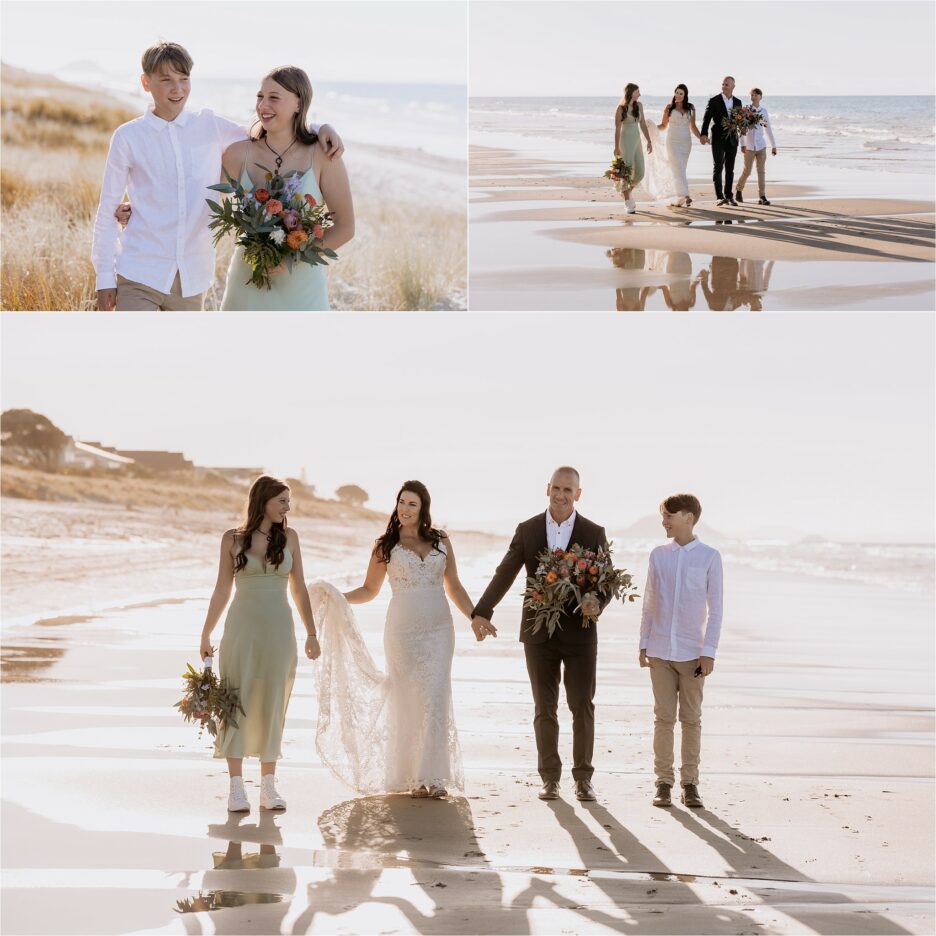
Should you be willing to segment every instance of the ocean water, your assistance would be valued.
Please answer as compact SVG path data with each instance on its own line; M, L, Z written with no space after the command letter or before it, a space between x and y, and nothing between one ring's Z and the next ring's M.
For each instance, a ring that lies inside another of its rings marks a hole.
M808 537L798 541L774 540L710 540L711 544L720 550L726 565L737 566L801 578L845 581L883 587L909 593L933 596L936 591L936 547L930 544L837 542ZM644 542L616 538L609 534L615 543L615 552L628 568L645 569L650 550L660 544L660 540Z
M381 83L339 83L319 82L311 75L314 95L309 117L312 123L331 123L346 141L418 150L434 155L461 160L466 158L467 136L467 94L465 85ZM255 118L254 106L259 80L233 80L203 79L193 74L192 90L187 107L191 109L210 108L228 118L249 125ZM108 91L142 112L152 100L141 90L137 76L113 75L96 68L77 69L73 67L55 74L63 80Z
M821 166L924 175L932 179L936 165L936 96L780 96L763 98L781 154ZM548 144L559 144L564 154L590 160L608 156L613 140L613 119L618 97L528 97L472 98L469 104L469 119L473 142L495 144L498 135L505 144L509 137L539 149ZM660 122L667 97L645 95L641 98L647 117ZM706 157L689 163L691 175L705 165L710 175L710 155L694 144L693 157ZM697 124L700 128L708 94L690 96L697 109ZM744 103L749 103L748 97L739 96Z
M316 123L331 123L346 141L420 150L435 155L462 160L466 158L467 134L467 110L466 87L457 85L370 83L313 83L314 96L309 118ZM191 100L195 106L209 107L233 119L248 123L253 120L257 83L205 80L195 85Z

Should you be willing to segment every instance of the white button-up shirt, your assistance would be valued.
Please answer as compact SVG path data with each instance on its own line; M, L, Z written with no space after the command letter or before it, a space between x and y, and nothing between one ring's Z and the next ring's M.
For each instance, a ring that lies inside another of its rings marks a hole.
M766 148L766 140L768 137L772 148L776 148L776 144L767 110L763 105L759 105L755 110L764 117L764 123L753 128L746 133L742 138L741 145L749 150L756 152L761 149Z
M703 656L714 658L719 640L723 607L723 579L721 558L718 551L695 539L682 547L673 542L655 548L651 554L641 618L640 649L646 651L648 656L676 662L685 662Z
M156 116L151 106L144 115L119 127L112 136L93 233L92 256L98 290L116 287L116 274L168 294L177 272L180 276L182 297L191 297L208 290L214 278L215 256L206 197L220 197L206 188L220 180L222 153L231 143L248 138L246 129L208 110L180 113L171 123ZM129 225L122 233L113 213L128 191L133 212Z
M733 108L733 94L731 97L727 97L722 93L722 97L726 107L728 114L730 115Z
M569 546L572 532L576 518L575 509L570 516L560 524L556 522L547 508L545 516L546 520L547 546L550 550L559 549L567 550Z

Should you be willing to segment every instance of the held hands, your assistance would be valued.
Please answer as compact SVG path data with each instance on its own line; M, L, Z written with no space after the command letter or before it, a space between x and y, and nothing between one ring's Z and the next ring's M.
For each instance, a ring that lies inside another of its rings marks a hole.
M326 154L332 161L343 154L345 147L340 137L332 126L328 124L323 124L319 129L318 136L326 150Z
M475 615L471 621L471 627L478 642L482 641L489 635L495 637L497 636L497 630L490 621L482 617Z
M703 133L700 137L700 141L701 145L708 145L709 141L708 135Z
M108 289L97 290L97 299L98 309L105 312L114 311L116 308L117 288L106 288Z
M305 645L305 652L308 658L315 661L321 654L321 650L316 634L308 634Z

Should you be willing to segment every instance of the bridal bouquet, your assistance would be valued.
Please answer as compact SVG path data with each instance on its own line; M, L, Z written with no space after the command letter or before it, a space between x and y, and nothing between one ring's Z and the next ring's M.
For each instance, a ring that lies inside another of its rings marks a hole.
M722 119L722 125L723 129L739 138L755 127L764 123L764 118L751 104L742 107L733 109L728 116Z
M244 248L244 258L252 270L251 283L258 288L271 288L271 271L284 262L290 274L296 261L312 265L327 264L324 258L337 259L337 254L322 243L325 231L333 225L332 214L310 194L300 195L301 176L295 173L285 177L260 167L266 171L267 188L259 188L247 193L241 183L224 172L227 182L210 185L209 189L234 196L222 205L210 199L206 199L213 217L209 227L215 231L213 240L215 247L228 232L233 231L238 235L237 243Z
M610 180L614 183L615 189L619 192L633 187L635 175L635 170L633 166L627 165L622 157L617 156L612 159L609 169L604 172L604 177Z
M189 663L184 674L184 697L174 705L181 713L186 723L195 721L199 722L199 739L206 728L212 737L216 737L220 728L229 723L234 727L238 727L236 713L246 714L240 703L237 690L229 686L226 680L220 680L208 664L202 672L196 671Z
M638 597L630 574L626 570L613 568L611 543L606 549L588 550L574 543L567 549L544 550L538 557L538 565L535 575L527 577L527 584L524 593L524 607L536 613L530 632L536 633L545 625L550 638L559 624L560 615L575 600L574 611L580 610L585 596L603 597L632 601ZM581 627L589 627L593 620L585 615Z

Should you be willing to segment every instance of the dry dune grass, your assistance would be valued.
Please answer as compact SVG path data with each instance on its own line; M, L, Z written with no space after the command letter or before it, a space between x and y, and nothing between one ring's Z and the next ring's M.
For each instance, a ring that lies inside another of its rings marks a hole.
M158 508L199 511L232 511L238 514L242 511L248 485L223 479L216 475L196 473L171 474L150 478L137 478L105 472L56 473L4 463L0 490L4 497L35 501L122 505L129 509ZM296 516L335 520L348 519L383 519L380 515L366 508L315 497L296 483L292 491L293 512Z
M3 165L0 175L3 262L0 307L5 310L53 310L86 311L96 309L95 277L90 258L92 230L110 136L116 127L137 115L104 95L3 65L2 70L2 121ZM355 188L356 238L341 251L341 260L329 271L331 303L334 309L416 310L465 308L467 274L466 217L463 207L442 208L391 196L362 186ZM205 310L218 309L234 239L229 237L218 249L215 284L206 297Z

